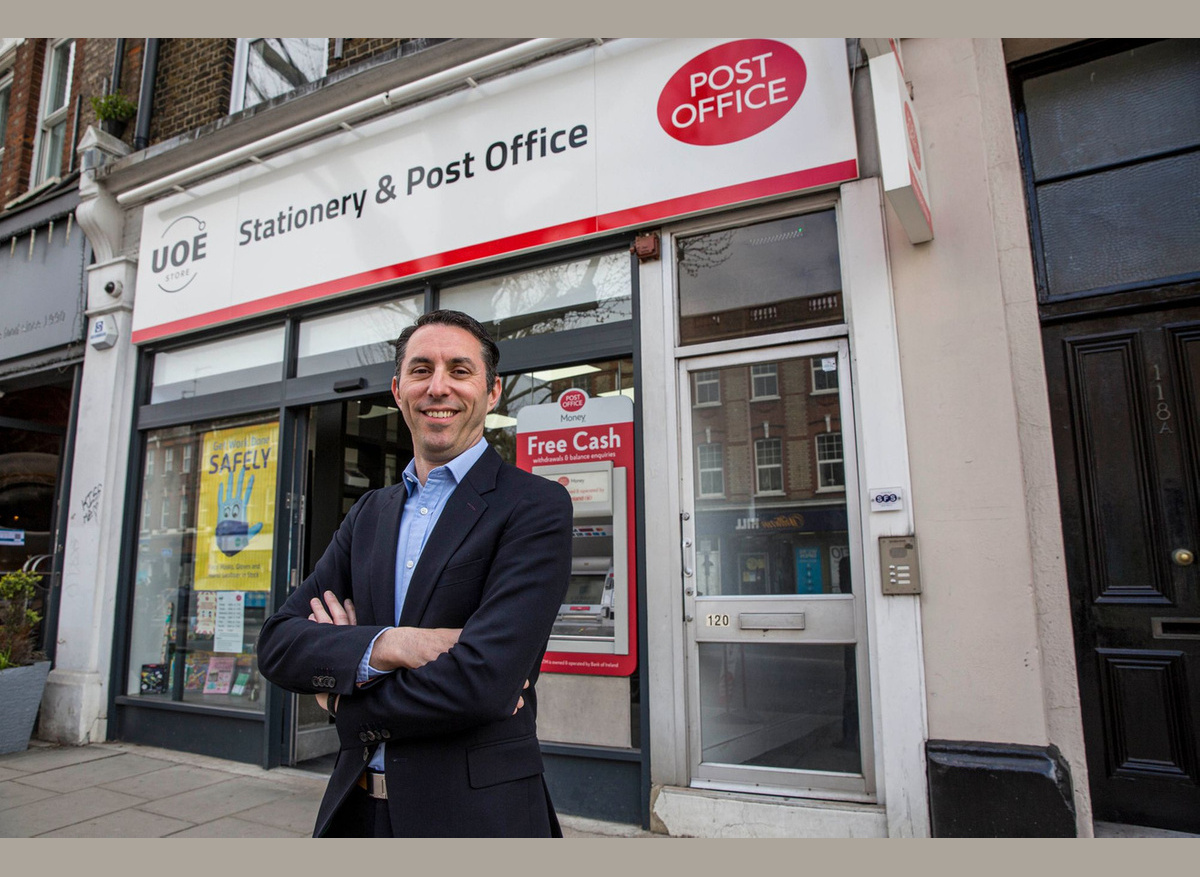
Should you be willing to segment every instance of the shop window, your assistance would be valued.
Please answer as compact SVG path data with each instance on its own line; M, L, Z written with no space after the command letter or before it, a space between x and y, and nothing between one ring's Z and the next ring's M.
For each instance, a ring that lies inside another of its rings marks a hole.
M775 399L779 398L778 370L776 364L771 363L751 365L751 400Z
M403 329L413 324L422 312L423 296L413 296L306 320L300 323L297 377L394 361L395 353L394 342Z
M821 356L811 358L812 394L836 393L839 387L838 381L837 360L834 356Z
M11 72L0 73L0 172L4 168L5 143L7 132L7 123L11 100L13 77Z
M145 701L183 702L200 706L262 711L264 683L258 675L254 644L270 607L279 445L277 419L244 417L150 431L147 445L191 446L201 465L180 475L154 474L148 464L142 476L143 515L138 535L126 695ZM162 497L158 518L151 517L150 497ZM157 520L162 526L152 529L150 521Z
M843 312L835 210L829 210L771 220L737 228L679 238L676 247L677 276L680 302L679 335L682 344L737 338L842 322Z
M757 483L757 493L780 493L784 491L782 456L782 441L777 438L768 438L755 441L755 456Z
M51 43L47 54L41 91L41 104L35 154L33 186L37 186L47 180L61 176L65 141L67 131L70 90L76 44L72 38Z
M328 38L238 38L236 46L230 107L230 113L236 113L260 103L288 93L305 84L317 81L326 75L328 56Z
M1098 57L1094 55L1069 67L1047 70L1045 60L1015 67L1018 110L1024 119L1023 164L1028 183L1041 297L1046 300L1133 289L1200 275L1200 231L1195 206L1200 193L1200 42L1176 38L1153 42Z
M826 433L816 436L816 452L818 468L818 490L837 490L844 489L845 481L842 438L841 433Z
M549 334L632 319L632 270L628 250L620 250L443 289L439 296L440 307L468 312L483 324L497 341Z
M157 353L154 358L150 403L164 402L278 382L283 378L284 328L280 326L177 350Z
M720 404L720 372L715 370L695 371L694 378L694 397L696 406L716 405Z
M707 443L698 445L697 454L699 485L699 494L703 497L716 497L724 495L724 466L723 449L721 443Z

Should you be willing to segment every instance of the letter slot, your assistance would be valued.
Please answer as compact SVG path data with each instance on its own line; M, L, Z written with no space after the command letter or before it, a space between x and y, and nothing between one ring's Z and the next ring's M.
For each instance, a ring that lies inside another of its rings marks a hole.
M805 630L805 613L801 612L794 613L739 613L738 618L739 628L745 630Z

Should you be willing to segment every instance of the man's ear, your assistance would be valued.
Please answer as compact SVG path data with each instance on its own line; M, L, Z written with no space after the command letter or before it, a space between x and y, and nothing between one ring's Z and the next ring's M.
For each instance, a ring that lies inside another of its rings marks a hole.
M502 393L502 382L498 375L495 379L493 386L489 394L489 402L488 411L490 412L494 409L498 402Z
M401 407L401 401L399 391L399 385L398 376L393 376L391 382L391 393L398 407Z

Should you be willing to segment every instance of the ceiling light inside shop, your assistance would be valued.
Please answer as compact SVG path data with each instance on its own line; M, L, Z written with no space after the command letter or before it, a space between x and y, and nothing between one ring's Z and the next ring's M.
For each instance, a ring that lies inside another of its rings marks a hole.
M490 429L500 429L514 427L517 423L517 419L496 413L489 413L485 419L485 428Z
M573 366L532 372L530 376L539 381L546 383L598 372L600 368L590 365Z
M608 397L612 396L623 395L633 399L634 397L634 388L630 387L625 389L602 392L596 395L603 397Z

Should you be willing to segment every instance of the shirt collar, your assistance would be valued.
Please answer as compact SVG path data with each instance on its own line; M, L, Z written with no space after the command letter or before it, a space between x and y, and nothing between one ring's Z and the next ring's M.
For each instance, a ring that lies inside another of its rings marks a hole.
M431 470L430 475L441 469L448 470L456 486L482 455L488 446L485 438L481 436L477 443L449 462ZM415 458L404 468L402 481L409 496L420 486L415 469Z

